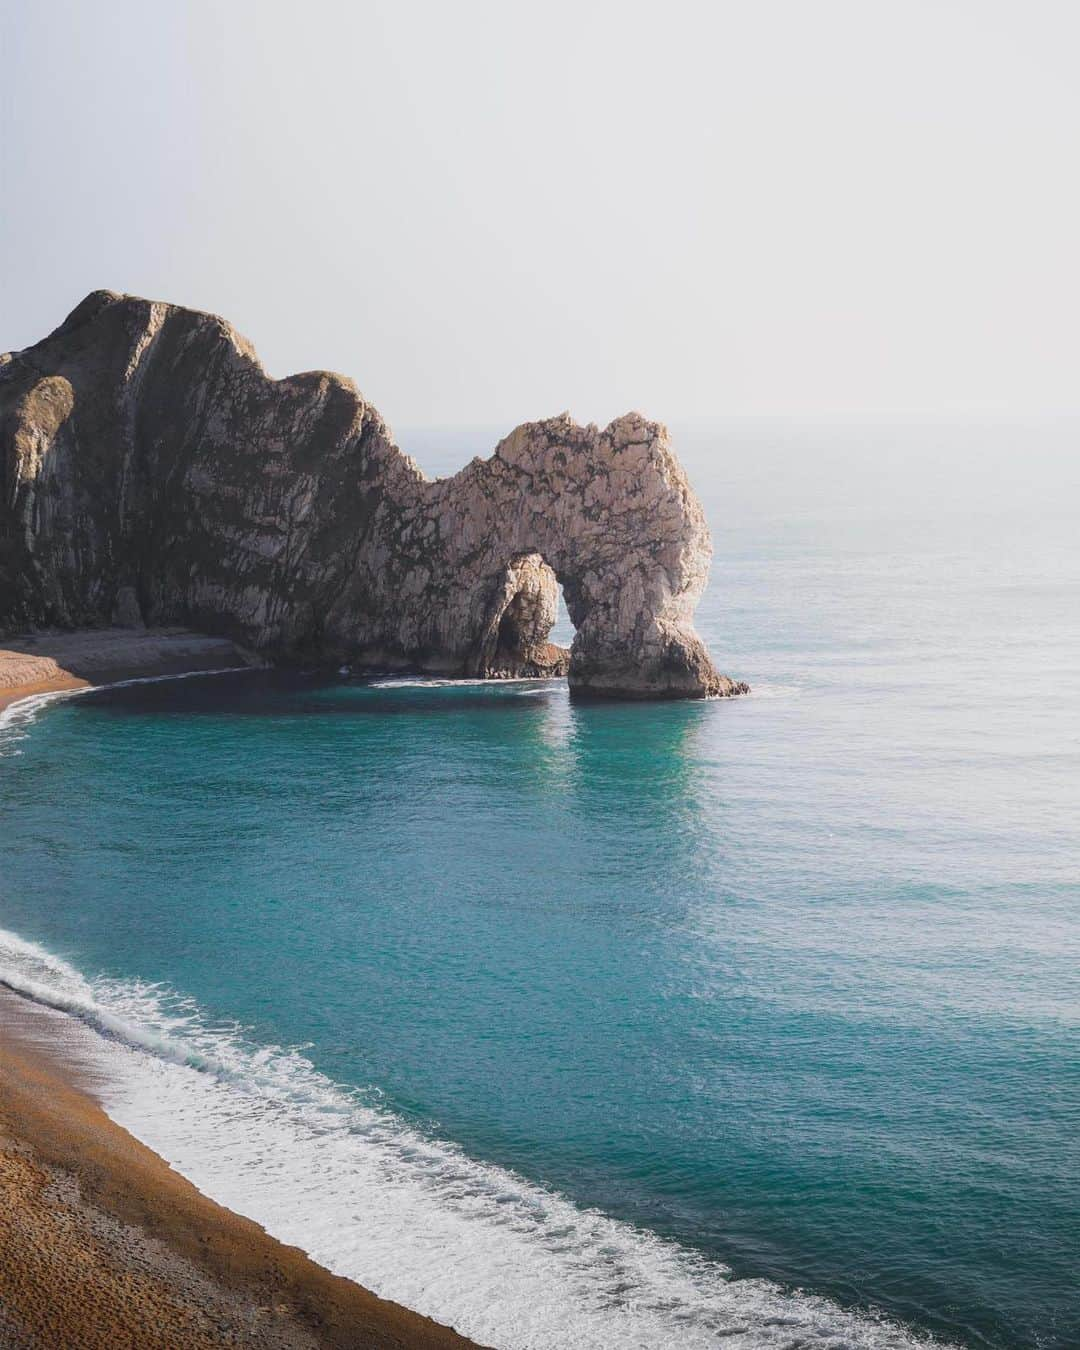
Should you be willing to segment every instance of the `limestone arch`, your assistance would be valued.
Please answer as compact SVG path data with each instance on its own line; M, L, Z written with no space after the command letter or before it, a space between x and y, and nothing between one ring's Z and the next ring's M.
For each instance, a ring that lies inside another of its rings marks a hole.
M672 452L666 428L631 413L603 429L576 424L568 415L516 428L488 460L476 460L454 478L431 485L434 508L450 525L447 536L462 543L446 559L450 570L477 576L481 592L507 584L511 560L538 557L561 583L576 634L567 668L571 687L580 694L691 698L738 690L715 670L693 627L693 613L708 574L711 547L704 514ZM474 632L473 645L488 640L482 631Z

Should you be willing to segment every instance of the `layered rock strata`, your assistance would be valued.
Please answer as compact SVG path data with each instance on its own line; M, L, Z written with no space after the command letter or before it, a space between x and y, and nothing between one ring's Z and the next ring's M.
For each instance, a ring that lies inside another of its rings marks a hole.
M346 378L319 371L274 381L262 368L251 345L220 317L105 291L92 293L55 332L32 348L0 357L0 456L4 471L0 519L0 635L46 626L181 624L230 639L274 661L323 661L460 676L566 674L577 693L654 698L729 695L746 689L715 670L691 623L712 555L705 518L662 426L631 413L601 429L577 425L567 415L518 427L494 451L450 478L430 480L396 446L383 419ZM560 582L577 632L570 654L549 643Z

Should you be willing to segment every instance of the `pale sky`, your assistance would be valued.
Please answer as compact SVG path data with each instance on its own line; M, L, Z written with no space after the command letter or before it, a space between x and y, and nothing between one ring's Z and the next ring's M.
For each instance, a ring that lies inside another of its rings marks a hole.
M602 423L631 407L668 421L725 417L1040 417L1080 413L1080 7L1070 0L717 0L713 3L429 3L315 0L97 0L0 0L0 349L27 345L53 328L87 291L104 286L221 312L254 341L272 374L327 367L350 375L396 426L509 424L562 411Z

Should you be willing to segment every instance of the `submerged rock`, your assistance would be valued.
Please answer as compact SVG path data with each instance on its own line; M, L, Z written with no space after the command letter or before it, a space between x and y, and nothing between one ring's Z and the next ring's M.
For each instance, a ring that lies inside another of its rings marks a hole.
M705 518L662 426L631 412L602 430L562 416L516 428L494 451L450 478L430 480L395 445L385 422L348 379L321 371L272 380L247 341L220 317L103 291L91 294L53 334L33 347L0 358L0 446L5 474L0 516L0 633L40 626L184 624L231 639L270 658L480 676L566 674L577 693L654 698L730 695L747 688L716 672L691 623L712 555ZM560 582L577 635L570 653L549 643Z

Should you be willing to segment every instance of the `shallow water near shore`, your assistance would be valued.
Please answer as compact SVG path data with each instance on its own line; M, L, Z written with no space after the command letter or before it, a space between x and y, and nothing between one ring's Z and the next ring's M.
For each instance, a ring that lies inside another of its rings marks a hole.
M338 1271L492 1345L508 1347L914 1346L928 1333L958 1345L1057 1348L1080 1344L1074 1261L1080 1222L1080 603L1080 557L1067 512L922 507L802 495L796 512L775 483L685 455L712 521L719 560L698 623L721 668L753 686L747 699L657 706L572 704L562 682L339 681L253 672L92 692L8 716L0 735L0 980L78 1017L94 1034L110 1112L210 1193Z

